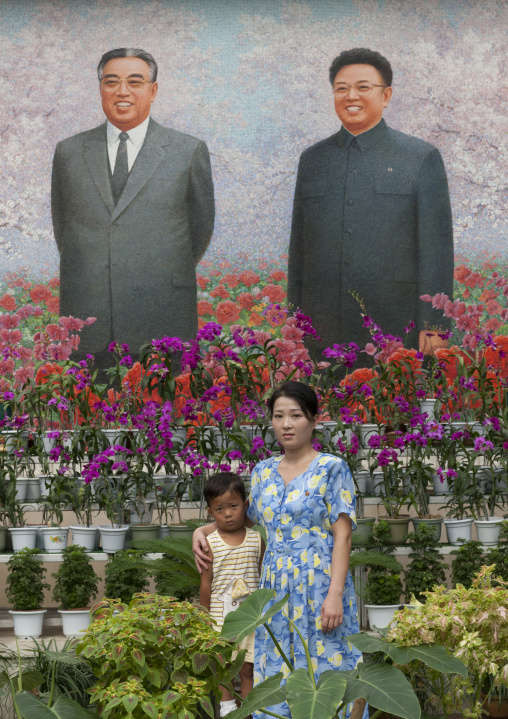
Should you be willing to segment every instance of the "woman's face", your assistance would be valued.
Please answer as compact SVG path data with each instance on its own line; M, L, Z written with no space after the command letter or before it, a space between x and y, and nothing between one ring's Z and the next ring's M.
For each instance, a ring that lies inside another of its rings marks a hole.
M312 435L317 422L317 416L310 421L306 416L297 401L288 397L280 397L275 401L272 418L272 424L276 438L286 451L291 450L298 450L311 445Z

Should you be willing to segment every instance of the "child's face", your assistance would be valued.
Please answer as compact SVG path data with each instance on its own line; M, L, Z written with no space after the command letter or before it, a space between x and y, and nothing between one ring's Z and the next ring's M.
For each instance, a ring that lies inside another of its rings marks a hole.
M248 501L243 501L238 493L229 491L213 499L208 507L208 512L215 521L219 530L227 532L233 532L243 527Z

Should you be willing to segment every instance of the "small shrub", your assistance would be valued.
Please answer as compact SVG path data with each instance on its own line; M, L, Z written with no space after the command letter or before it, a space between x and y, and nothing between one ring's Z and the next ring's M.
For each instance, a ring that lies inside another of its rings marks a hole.
M446 583L444 569L447 567L437 549L438 543L434 538L434 530L425 525L419 525L416 531L407 535L407 542L412 550L409 556L410 562L405 573L405 598L408 603L413 596L419 601L426 601L423 592L432 590L435 586Z
M41 553L39 549L31 549L27 548L13 554L7 565L9 571L6 584L6 596L16 611L29 611L38 610L43 606L45 597L44 590L50 590L50 585L43 580L47 570L36 557Z
M376 605L392 605L399 604L402 591L402 585L399 571L379 566L372 566L369 570L365 592L366 603ZM373 532L366 544L366 549L379 552L388 555L392 555L395 551L395 547L390 544L390 530L387 522L383 521L379 521L373 528Z

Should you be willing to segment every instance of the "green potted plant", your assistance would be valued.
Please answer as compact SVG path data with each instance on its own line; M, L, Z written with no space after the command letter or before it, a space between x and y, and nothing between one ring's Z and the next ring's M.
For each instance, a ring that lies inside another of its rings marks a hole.
M107 719L125 719L126 713L133 719L162 716L168 713L175 717L195 717L202 708L213 717L210 693L219 698L221 685L229 686L243 662L244 651L233 661L234 644L218 634L208 613L189 603L151 594L139 594L127 606L116 600L106 599L92 607L93 622L76 648L78 655L86 659L94 670L97 680L91 690L92 702L102 716L107 706Z
M506 685L506 660L508 656L508 584L493 574L493 566L483 566L481 572L477 575L468 590L460 584L450 591L441 586L426 594L425 604L417 603L416 608L408 615L401 613L396 626L390 630L387 639L404 648L439 643L464 662L468 669L466 677L454 677L451 687L443 695L443 686L439 679L434 683L434 694L447 712L458 711L473 719L483 718L483 707L487 700L482 694L489 685L493 694ZM414 669L414 675L418 676L417 665ZM467 712L463 711L466 704Z
M504 581L508 582L508 521L506 520L501 524L500 538L497 546L488 550L487 557L488 564L495 564L495 569L496 575L501 577Z
M13 618L15 635L23 637L29 636L36 637L41 635L44 616L46 610L41 608L44 602L44 590L49 590L50 586L44 580L46 569L37 557L41 550L25 548L15 553L7 563L8 571L6 586L6 595L9 601L13 605L13 609L9 611Z
M132 550L122 550L114 555L106 564L104 593L107 598L118 599L123 603L127 605L135 594L143 592L147 589L148 585L147 571L142 564L142 559L139 555L139 553Z
M445 583L445 575L444 571L447 567L437 549L437 543L435 539L433 529L425 525L419 525L413 534L408 534L407 541L411 549L409 556L410 561L405 573L405 600L412 603L414 597L419 601L424 601L423 592L430 590L436 585Z
M90 615L88 607L91 599L96 597L98 589L98 577L91 564L90 558L87 554L85 548L78 545L71 545L62 550L62 562L57 572L52 574L56 581L53 591L53 600L60 603L59 613L62 619L64 636L74 636L85 630L90 622Z
M161 595L172 596L180 600L191 600L199 595L200 581L200 575L196 567L192 546L192 538L178 535L174 537L169 536L159 540L141 540L133 543L138 551L138 566L154 579L157 593ZM155 559L151 559L145 554L161 554ZM189 521L189 526L193 531L198 525Z
M466 542L457 549L450 553L454 558L451 564L451 578L452 586L456 587L459 583L467 589L471 587L474 578L480 571L485 561L483 549L481 543L473 540ZM491 563L495 563L493 557ZM496 565L496 572L498 571Z
M365 591L366 608L368 613L370 626L381 629L389 625L395 612L401 608L400 599L402 592L402 584L400 576L403 567L399 564L397 569L390 569L380 566L371 566L368 573ZM395 549L391 542L390 531L386 521L380 520L373 528L373 532L366 544L366 550L378 552L387 555L393 555Z

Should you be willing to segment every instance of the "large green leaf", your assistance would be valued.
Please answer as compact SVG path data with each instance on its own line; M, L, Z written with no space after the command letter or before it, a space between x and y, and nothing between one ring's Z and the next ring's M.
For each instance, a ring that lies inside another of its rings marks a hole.
M85 709L74 701L63 696L59 696L53 707L49 707L44 704L32 694L24 692L16 695L16 704L23 718L24 719L98 719L98 714L92 711Z
M307 670L300 668L293 672L288 678L286 684L286 691L287 701L290 707L293 719L331 719L335 714L345 692L347 684L346 679L338 672L332 670L321 675L316 688L312 679Z
M239 641L246 636L250 635L254 631L256 627L265 622L279 611L286 604L289 595L287 594L264 614L263 613L264 608L269 600L273 599L276 595L276 591L269 589L258 589L249 596L234 612L230 612L226 617L220 634L227 639L235 639Z
M253 688L240 707L228 715L228 719L244 719L256 710L262 709L279 703L285 701L286 697L285 687L280 686L283 676L282 672L279 672Z
M43 683L44 679L43 675L37 671L22 671L22 689L26 691L30 691L36 687ZM7 685L9 684L9 676L4 670L0 674L0 686ZM16 688L18 687L18 674L10 678Z
M347 688L343 699L347 704L361 697L365 698L371 706L405 719L420 719L421 712L418 700L409 682L400 671L391 665L379 663L360 663L354 672L343 672L347 682Z
M412 647L400 647L393 643L362 633L357 633L347 638L354 646L363 652L370 653L381 651L387 654L395 663L404 665L415 659L422 661L431 667L443 673L456 673L466 677L467 669L461 660L448 653L445 647L441 645L432 645L424 644Z

